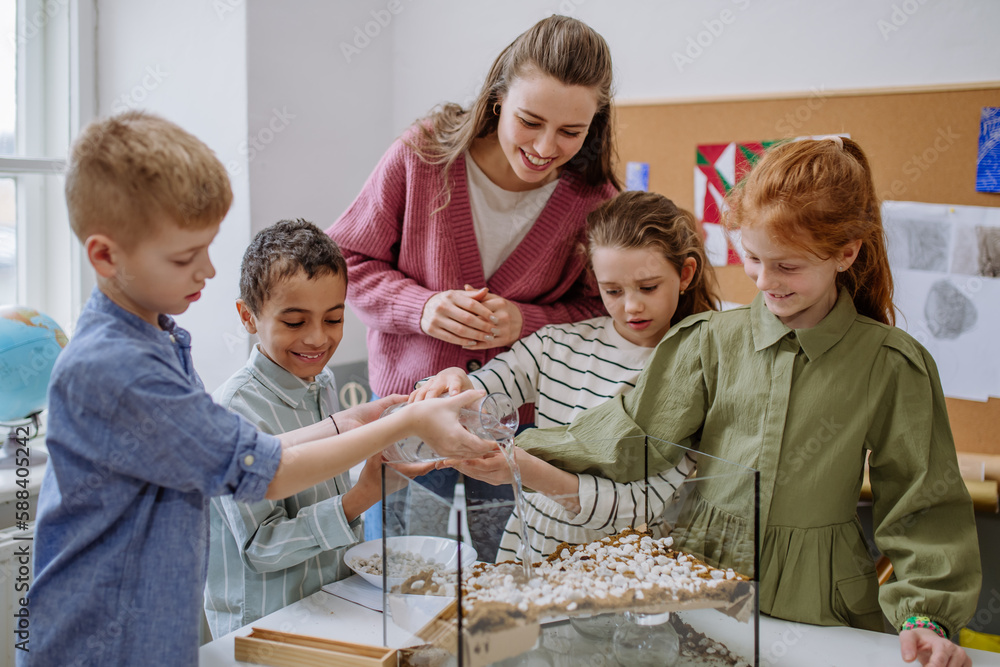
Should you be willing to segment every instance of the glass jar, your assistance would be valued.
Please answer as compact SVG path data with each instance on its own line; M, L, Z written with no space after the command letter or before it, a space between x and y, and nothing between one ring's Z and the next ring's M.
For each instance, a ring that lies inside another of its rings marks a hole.
M481 438L503 443L512 440L519 424L518 412L508 395L500 393L491 393L462 408L459 415L459 422L469 431ZM444 460L432 448L416 436L409 436L385 448L383 452L384 459L389 462L426 462ZM390 406L380 416L384 417L406 408L411 404L403 402Z
M591 616L579 617L570 617L570 624L577 632L589 638L604 641L612 640L617 629L626 622L623 613L605 613Z
M620 665L624 667L672 667L678 663L680 646L680 639L669 621L669 612L657 614L642 614L626 610L624 621L614 633L613 652Z

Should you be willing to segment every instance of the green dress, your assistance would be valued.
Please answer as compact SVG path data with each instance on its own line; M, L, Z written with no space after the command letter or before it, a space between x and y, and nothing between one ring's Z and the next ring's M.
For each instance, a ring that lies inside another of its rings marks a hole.
M623 444L645 434L679 444L760 471L759 583L761 612L781 618L820 625L843 625L882 630L881 609L897 629L910 615L926 615L954 633L974 615L982 581L972 502L960 473L936 366L928 352L905 332L858 314L850 297L842 291L832 311L815 328L791 330L767 310L760 294L750 306L692 316L673 327L655 351L633 391L579 415L570 426L525 431L516 439L520 447L571 472L602 475L620 483L643 478L643 459ZM752 571L752 557L731 545L752 544L752 513L747 511L750 484L713 483L710 459L699 461L697 494L679 520L680 529L702 538L701 554L725 566ZM894 563L894 580L878 587L873 560L856 514L866 452L869 459L876 545ZM650 452L650 472L671 466L674 452Z

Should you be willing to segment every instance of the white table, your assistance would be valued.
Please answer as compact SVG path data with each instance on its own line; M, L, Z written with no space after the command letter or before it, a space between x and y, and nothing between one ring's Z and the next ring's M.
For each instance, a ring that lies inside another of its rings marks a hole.
M901 660L897 636L843 627L821 627L783 621L760 616L760 667L903 667L907 664ZM257 621L252 625L264 628L320 637L374 645L383 645L381 614L333 595L321 591ZM250 665L234 660L234 636L250 634L249 625L200 647L199 664L203 667ZM969 650L975 667L1000 666L1000 654Z

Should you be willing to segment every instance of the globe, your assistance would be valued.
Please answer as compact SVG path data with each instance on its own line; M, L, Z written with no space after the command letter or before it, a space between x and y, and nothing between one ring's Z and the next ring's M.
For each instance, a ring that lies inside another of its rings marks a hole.
M47 390L53 366L58 355L68 342L67 336L55 321L37 310L20 306L0 306L0 422L11 422L24 419L43 410L47 402Z

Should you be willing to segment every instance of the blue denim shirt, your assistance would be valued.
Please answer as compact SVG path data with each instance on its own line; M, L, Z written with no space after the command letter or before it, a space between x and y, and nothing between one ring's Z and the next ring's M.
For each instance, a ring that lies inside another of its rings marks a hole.
M47 445L50 455L39 498L35 541L34 582L29 591L30 633L29 652L17 651L18 665L197 665L202 592L205 584L209 539L209 497L228 493L243 501L261 500L280 460L280 444L276 437L258 432L250 423L214 403L193 368L189 334L166 316L160 316L160 329L124 310L95 288L79 320L75 335L58 359L50 382Z

